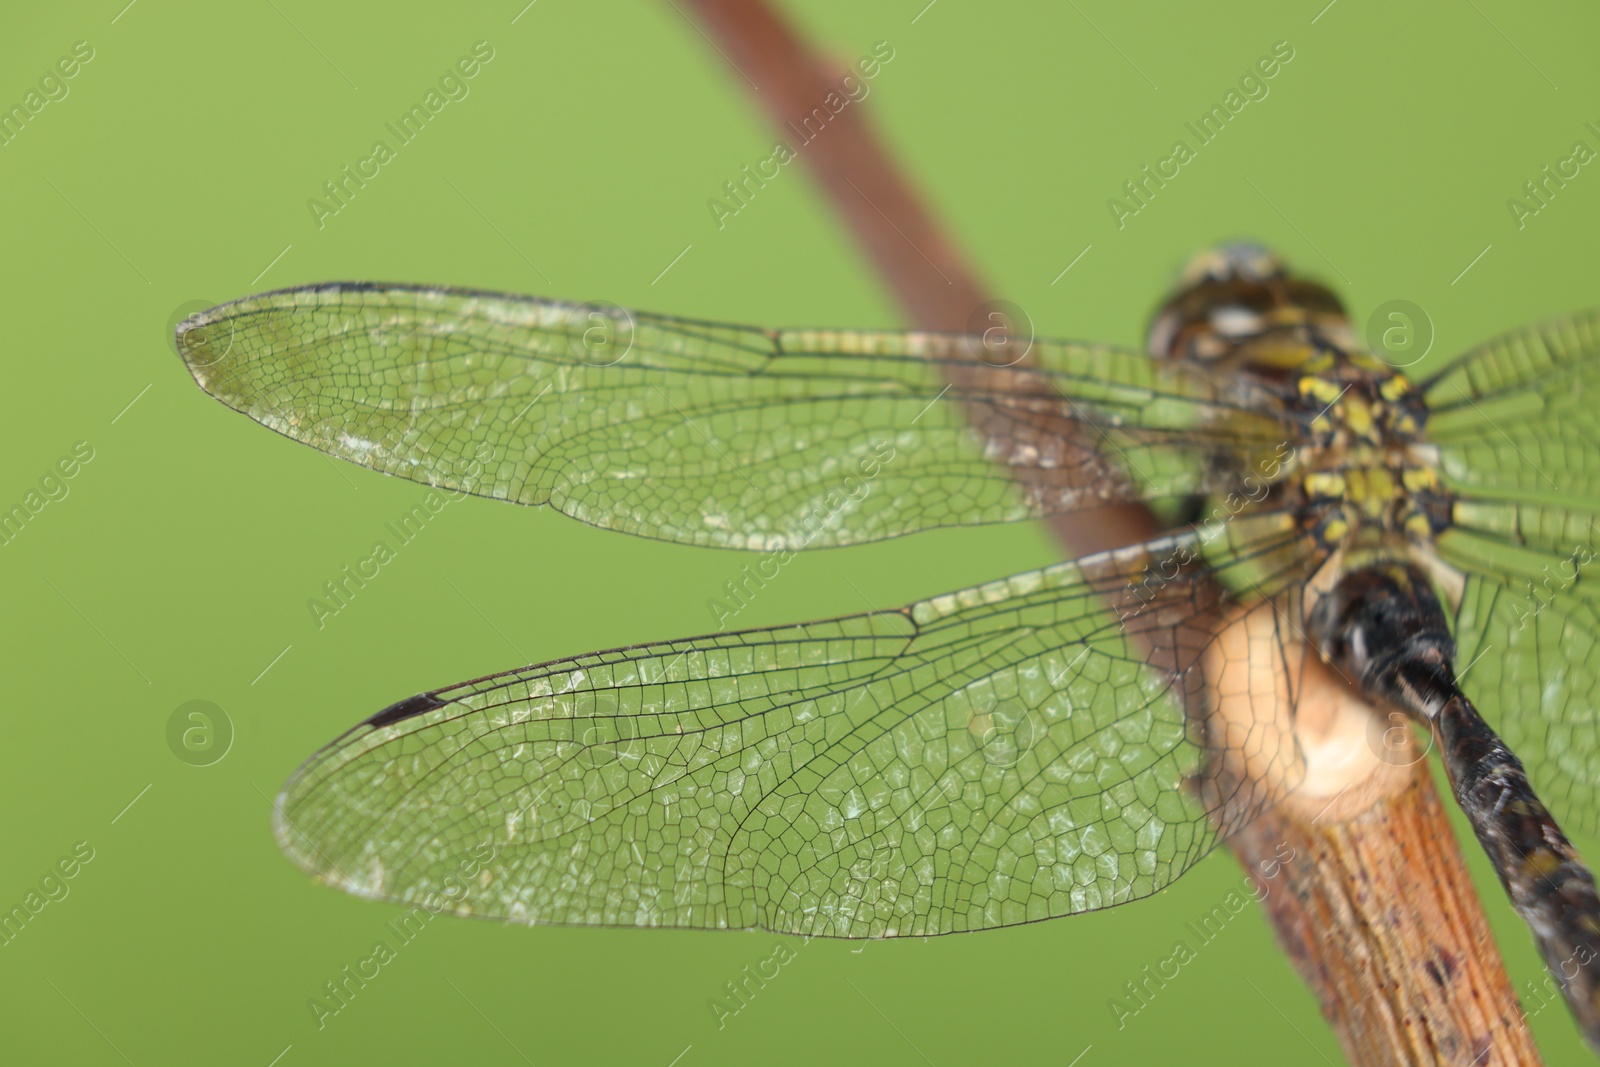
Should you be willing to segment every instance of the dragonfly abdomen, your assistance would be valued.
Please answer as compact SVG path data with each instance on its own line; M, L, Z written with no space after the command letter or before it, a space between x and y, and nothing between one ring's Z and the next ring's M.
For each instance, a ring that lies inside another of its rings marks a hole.
M1515 909L1529 925L1542 954L1591 1045L1600 1051L1600 899L1594 877L1532 787L1520 760L1485 721L1458 686L1453 669L1455 649L1443 611L1425 575L1412 565L1395 561L1363 567L1344 575L1311 613L1312 637L1322 653L1369 699L1393 704L1433 730L1457 801L1495 869Z
M1555 977L1591 1045L1600 1046L1600 902L1594 877L1532 789L1521 763L1463 695L1456 693L1440 710L1434 722L1454 794L1519 914L1529 925L1550 972Z

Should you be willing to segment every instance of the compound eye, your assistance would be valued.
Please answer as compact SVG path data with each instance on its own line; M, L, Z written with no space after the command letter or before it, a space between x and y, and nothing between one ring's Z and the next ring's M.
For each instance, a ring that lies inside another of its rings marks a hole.
M1202 250L1192 257L1179 276L1178 288L1193 288L1205 281L1220 282L1264 282L1284 275L1284 265L1279 258L1261 246L1250 242L1236 242Z

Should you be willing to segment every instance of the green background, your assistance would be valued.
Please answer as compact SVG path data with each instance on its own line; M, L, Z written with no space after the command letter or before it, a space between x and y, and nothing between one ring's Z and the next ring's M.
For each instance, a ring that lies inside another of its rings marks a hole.
M453 504L320 631L305 603L426 491L322 458L230 413L195 389L163 336L175 310L293 284L350 277L495 288L761 324L897 325L897 313L799 167L790 167L719 231L705 202L773 142L742 81L671 4L542 1L450 4L321 5L299 0L233 5L113 1L8 12L0 46L0 105L10 108L80 39L95 56L0 154L1 508L18 503L81 440L95 456L0 554L5 675L0 906L18 904L78 841L95 856L0 954L0 1042L11 1062L300 1064L365 1062L590 1063L1071 1063L1285 1063L1339 1062L1336 1044L1254 908L1240 915L1120 1030L1107 1003L1240 883L1232 858L1217 853L1158 898L1099 914L989 933L901 943L812 942L720 1030L707 1005L742 968L773 955L774 935L505 927L438 918L319 1030L306 1002L371 949L400 911L311 885L274 848L267 799L302 759L346 726L401 696L523 662L712 629L706 602L745 560L733 554L638 541L547 513L476 500ZM1191 249L1226 236L1257 236L1343 291L1358 323L1387 299L1413 300L1437 328L1429 363L1525 320L1593 304L1600 176L1590 165L1519 231L1505 202L1600 120L1599 15L1588 5L1298 3L1237 5L905 3L796 3L797 21L846 63L886 40L895 50L865 106L995 290L1029 311L1038 332L1138 344L1148 312ZM1054 561L1058 551L1037 528L957 531L805 556L762 592L740 623L772 624L863 609L907 601ZM1281 39L1296 55L1227 129L1119 231L1105 202ZM305 203L481 39L495 59L321 230ZM200 768L176 759L165 732L174 709L195 698L219 704L236 732L225 759ZM1518 986L1542 974L1530 943L1475 847L1467 851ZM1551 1004L1533 1022L1550 1063L1590 1062L1563 1007Z

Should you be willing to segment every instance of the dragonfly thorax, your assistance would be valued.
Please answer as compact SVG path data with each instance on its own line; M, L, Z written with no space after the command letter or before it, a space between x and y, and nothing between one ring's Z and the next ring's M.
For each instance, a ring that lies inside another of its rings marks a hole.
M1239 380L1241 396L1280 398L1287 431L1297 453L1278 501L1297 510L1302 528L1330 551L1359 542L1403 549L1406 544L1431 540L1448 524L1449 504L1422 436L1428 413L1421 394L1406 376L1355 345L1344 308L1330 289L1292 275L1278 258L1256 246L1241 243L1201 253L1183 273L1178 288L1152 321L1147 345L1157 355L1204 364L1212 374Z
M1421 396L1406 377L1366 353L1323 349L1302 362L1291 412L1306 432L1297 484L1306 528L1328 548L1340 548L1357 539L1375 538L1388 543L1430 541L1448 524L1449 506L1437 472L1421 439L1427 413Z

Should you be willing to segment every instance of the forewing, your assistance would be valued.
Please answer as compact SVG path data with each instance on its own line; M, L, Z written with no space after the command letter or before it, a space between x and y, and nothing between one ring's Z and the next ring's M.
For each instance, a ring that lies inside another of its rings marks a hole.
M201 388L262 424L332 455L422 483L556 509L596 525L684 543L758 549L849 544L943 526L1009 521L1129 499L1182 496L1215 485L1222 470L1247 470L1286 436L1268 398L1228 396L1197 368L1103 346L1014 339L986 349L981 338L897 331L767 331L496 294L397 286L330 284L253 296L197 315L178 327L178 347ZM1009 366L1026 355L1037 369Z
M1573 595L1572 568L1553 574L1550 584L1509 583L1491 576L1475 575L1468 579L1455 625L1462 688L1522 762L1534 787L1563 826L1589 834L1600 832L1600 664L1600 615L1593 597Z
M1427 436L1438 448L1439 468L1448 489L1458 498L1451 515L1456 528L1441 538L1441 549L1451 561L1472 569L1508 571L1535 579L1583 546L1597 547L1595 523L1600 517L1600 310L1589 310L1517 330L1465 354L1423 387L1430 411Z
M420 695L377 714L316 755L289 780L277 804L277 836L287 854L319 879L359 895L519 922L761 929L843 937L926 935L1002 926L1111 906L1159 891L1199 858L1219 833L1186 781L1214 756L1185 710L1201 690L1195 668L1212 639L1198 622L1217 608L1217 587L1173 562L1197 558L1191 537L1103 555L921 602L899 611L618 649L541 664ZM1237 821L1253 814L1253 799L1235 793L1208 801Z

